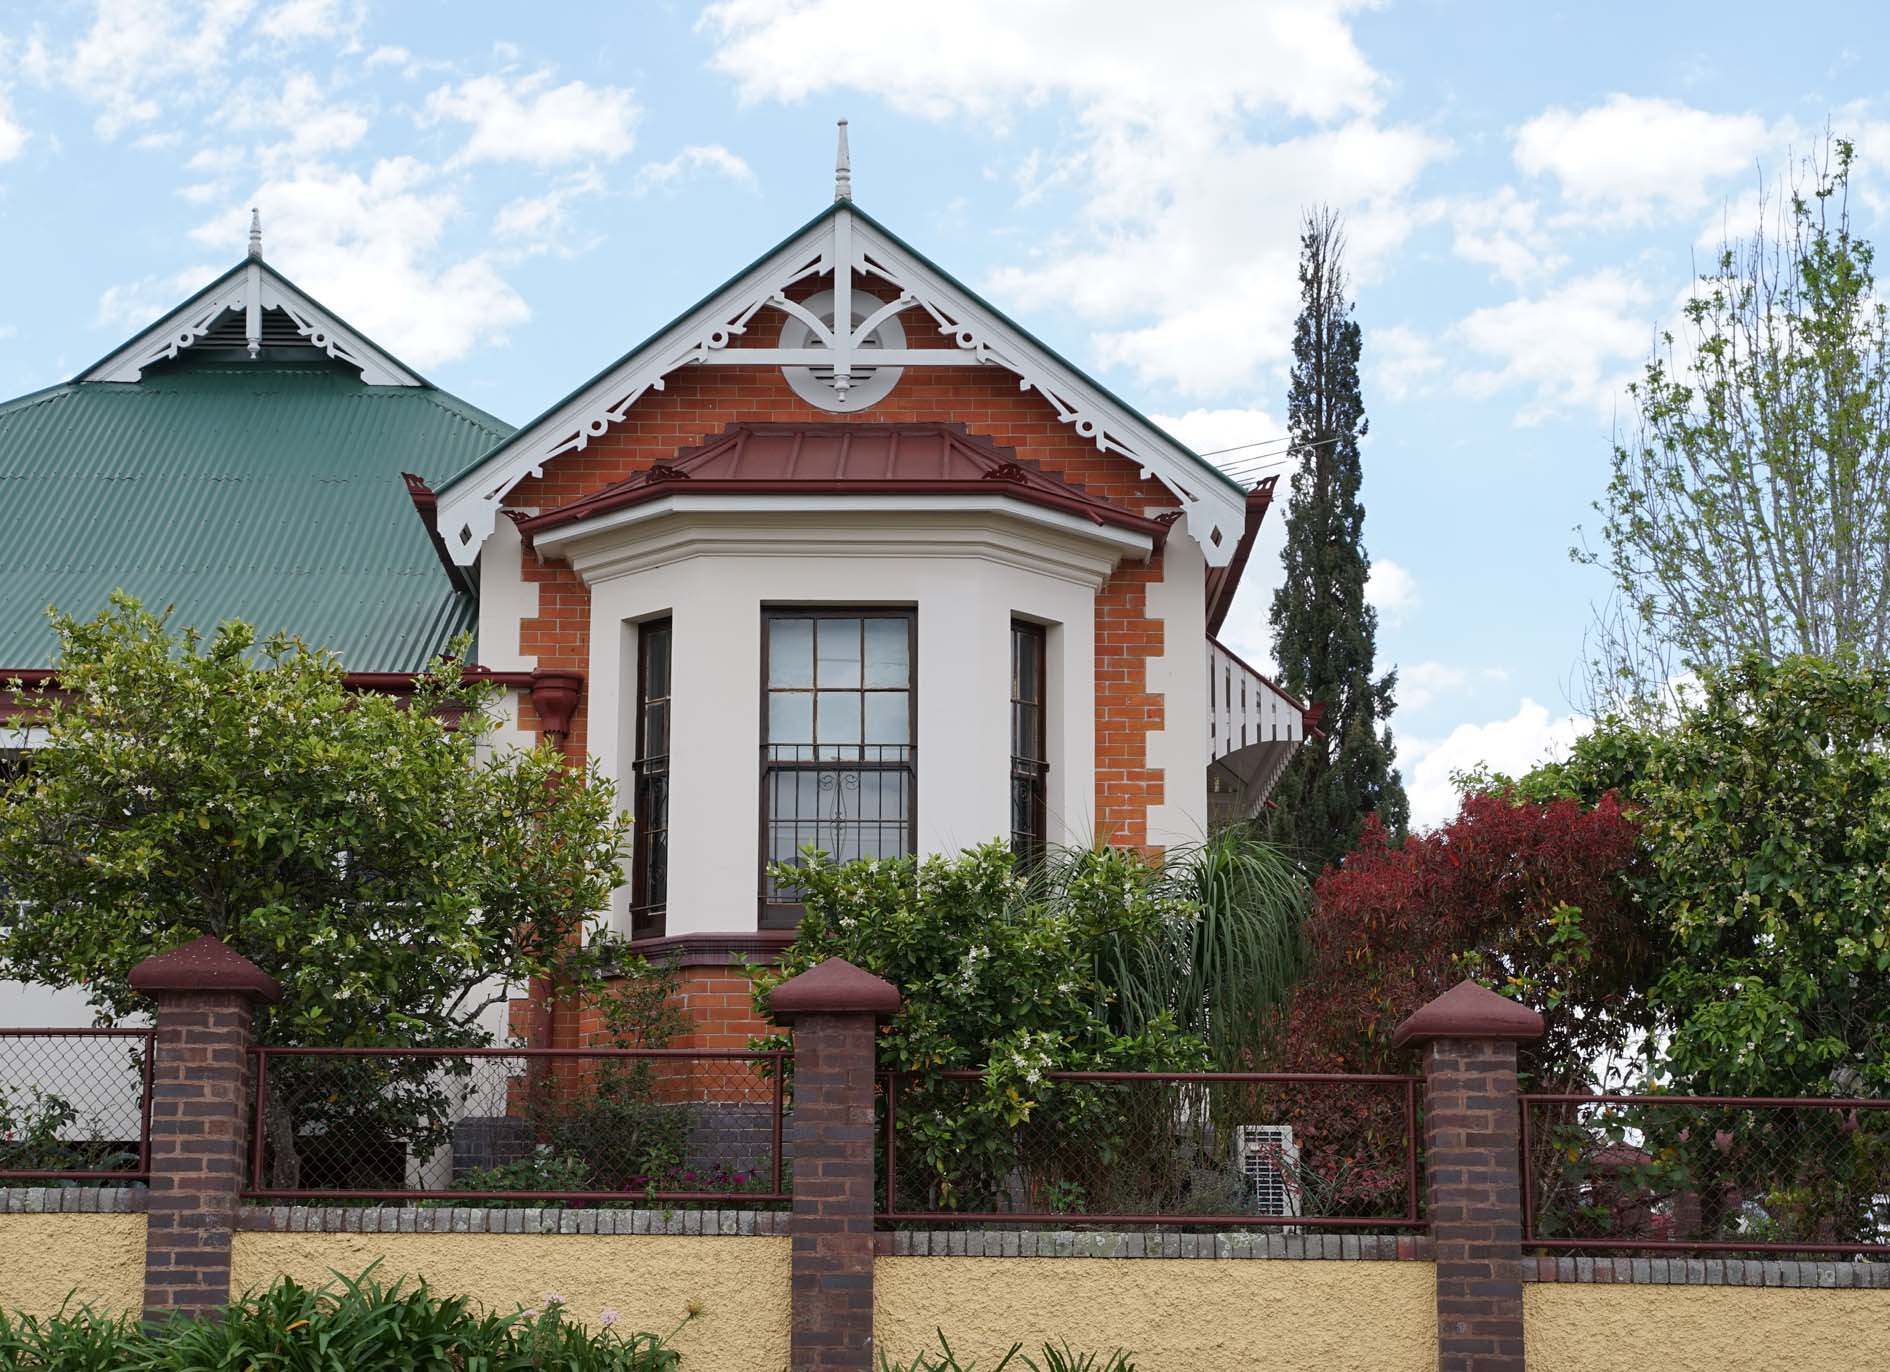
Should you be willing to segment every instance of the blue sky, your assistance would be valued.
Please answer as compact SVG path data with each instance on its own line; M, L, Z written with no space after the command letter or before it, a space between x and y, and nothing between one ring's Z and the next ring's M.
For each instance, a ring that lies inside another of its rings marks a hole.
M1570 565L1566 549L1605 482L1610 431L1629 380L1723 223L1751 224L1759 186L1830 127L1861 142L1856 208L1868 233L1890 207L1890 107L1881 90L1886 18L1876 5L1821 5L1816 22L1766 5L1277 2L1147 4L957 0L952 5L756 0L711 4L480 4L422 0L105 0L0 7L0 395L67 378L240 255L249 205L261 205L270 260L438 383L516 423L528 418L828 202L834 118L850 117L858 202L1202 450L1281 434L1300 207L1327 202L1345 213L1366 352L1368 538L1383 660L1404 675L1395 729L1420 820L1450 809L1449 772L1481 760L1520 768L1579 728L1578 665L1598 575ZM1263 660L1279 530L1275 522L1226 636Z

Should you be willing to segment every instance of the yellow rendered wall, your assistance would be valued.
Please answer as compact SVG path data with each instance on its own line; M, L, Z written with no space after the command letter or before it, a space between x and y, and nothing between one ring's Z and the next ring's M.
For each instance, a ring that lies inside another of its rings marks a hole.
M1890 1367L1890 1291L1774 1288L1554 1284L1533 1284L1525 1288L1525 1349L1530 1372L1619 1372L1623 1369L1656 1369L1660 1372L1832 1372Z
M675 1341L688 1366L711 1372L780 1372L787 1362L789 1319L789 1239L772 1236L677 1237L634 1235L331 1234L237 1233L232 1258L232 1294L266 1286L281 1275L318 1285L337 1271L356 1277L378 1259L377 1277L424 1277L435 1290L470 1296L490 1310L540 1306L547 1291L559 1294L575 1319L593 1326L604 1309L618 1311L622 1328L666 1333L682 1320L689 1302L699 1301L705 1312Z
M1433 1268L1419 1262L883 1257L876 1264L876 1340L895 1361L936 1345L935 1329L942 1327L962 1362L990 1368L1014 1340L1024 1340L1027 1352L1044 1342L1067 1342L1078 1351L1130 1350L1142 1372L1314 1372L1432 1372L1436 1364Z
M146 1221L143 1214L0 1214L0 1308L12 1313L53 1314L70 1298L74 1307L85 1305L113 1314L135 1313L142 1309Z

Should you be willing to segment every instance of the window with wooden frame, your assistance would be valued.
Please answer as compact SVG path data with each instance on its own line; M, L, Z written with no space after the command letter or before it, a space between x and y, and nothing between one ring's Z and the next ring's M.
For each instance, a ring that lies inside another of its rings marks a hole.
M1046 633L1045 626L1014 620L1011 627L1010 733L1011 737L1011 844L1021 869L1041 862L1047 843L1047 710Z
M671 732L672 620L665 618L638 625L636 721L636 753L632 804L634 825L631 910L631 938L663 937L666 927Z
M916 616L910 609L768 608L763 614L760 925L765 928L794 927L803 911L793 891L768 875L769 863L798 864L809 845L839 861L910 855L916 843Z

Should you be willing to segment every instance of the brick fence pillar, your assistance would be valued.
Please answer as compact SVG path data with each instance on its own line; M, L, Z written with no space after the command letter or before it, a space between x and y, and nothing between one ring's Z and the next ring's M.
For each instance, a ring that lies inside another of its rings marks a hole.
M217 939L209 935L141 963L129 974L132 987L156 1002L156 1052L152 1079L150 1181L147 1223L144 1310L145 1319L218 1311L229 1300L231 1243L246 1164L250 1099L248 1064L254 1007L280 998L279 984Z
M1542 1016L1467 979L1414 1013L1396 1028L1394 1044L1423 1046L1425 1167L1429 1222L1434 1252L1439 1372L1522 1372L1525 1367L1521 1267L1520 1105L1517 1072L1517 1043L1541 1037Z
M786 1150L792 1163L790 1372L870 1372L872 1364L876 1130L874 1106L877 1020L899 1009L899 993L891 984L840 959L829 959L777 987L770 996L770 1015L794 1028L794 1102Z

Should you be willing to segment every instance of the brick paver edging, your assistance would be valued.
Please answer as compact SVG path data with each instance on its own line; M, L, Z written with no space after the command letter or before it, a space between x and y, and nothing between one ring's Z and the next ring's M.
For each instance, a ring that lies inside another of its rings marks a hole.
M0 1187L0 1213L11 1214L95 1213L145 1213L148 1193L144 1186L114 1187Z
M1248 1233L1104 1232L1057 1230L971 1230L900 1231L878 1235L881 1256L943 1257L1120 1258L1411 1261L1431 1261L1431 1246L1427 1236L1292 1235Z
M615 1235L735 1236L786 1235L788 1212L733 1209L681 1210L646 1209L441 1207L373 1206L246 1206L237 1212L237 1229L252 1232Z
M1539 1257L1524 1259L1522 1277L1526 1283L1634 1284L1842 1289L1890 1289L1890 1262L1814 1261L1768 1261L1716 1258L1631 1258Z

